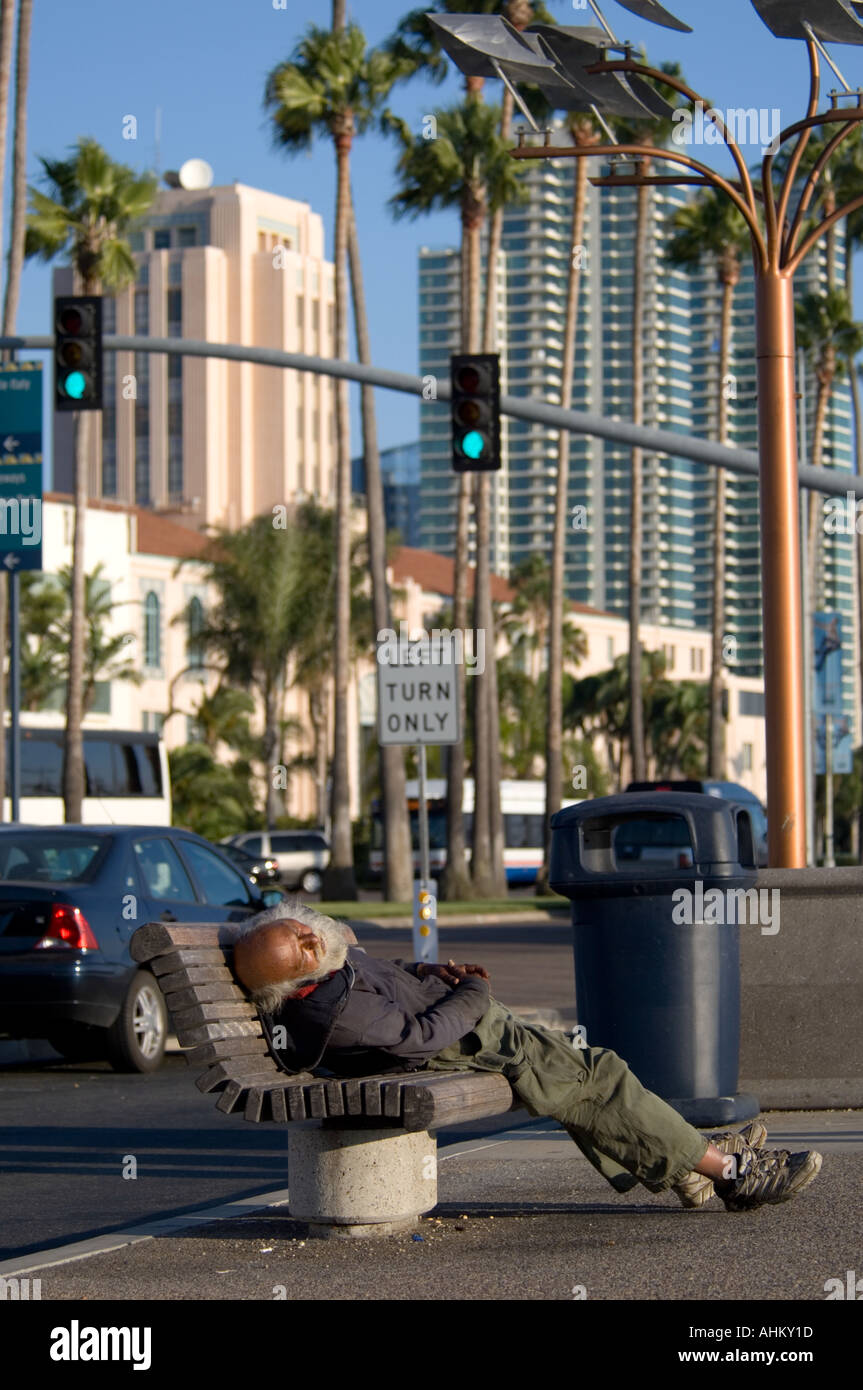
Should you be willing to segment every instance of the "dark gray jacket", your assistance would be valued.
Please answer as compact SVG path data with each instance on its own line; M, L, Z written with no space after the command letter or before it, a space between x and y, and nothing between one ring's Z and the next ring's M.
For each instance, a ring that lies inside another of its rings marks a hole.
M286 1000L277 1014L263 1020L272 1045L272 1028L279 1025L287 1031L287 1045L273 1050L286 1068L297 1071L322 1065L341 1074L368 1074L370 1070L393 1068L416 1068L470 1031L490 1007L489 983L477 976L469 976L453 989L435 976L418 981L414 962L378 960L351 946L344 967L304 999Z

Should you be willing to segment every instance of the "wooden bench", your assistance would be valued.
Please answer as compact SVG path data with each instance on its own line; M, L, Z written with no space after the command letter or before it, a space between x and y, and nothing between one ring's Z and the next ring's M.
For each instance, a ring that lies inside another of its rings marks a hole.
M233 974L233 945L241 925L179 925L152 923L137 929L129 942L133 960L150 968L161 987L176 1035L191 1065L200 1070L195 1082L200 1091L219 1093L215 1108L226 1114L242 1112L246 1121L289 1124L290 1211L316 1235L381 1235L409 1229L437 1203L435 1132L447 1125L504 1114L520 1106L506 1079L500 1074L475 1072L396 1072L344 1079L323 1071L286 1073L271 1053L257 1011Z

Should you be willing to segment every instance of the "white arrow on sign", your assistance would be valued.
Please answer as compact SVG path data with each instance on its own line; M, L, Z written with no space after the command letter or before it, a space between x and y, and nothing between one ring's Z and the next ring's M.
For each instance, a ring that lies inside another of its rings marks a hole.
M20 441L9 434L4 440L3 443L4 450L9 453L19 445Z
M4 566L9 570L14 569L20 562L19 556L13 552L9 552L4 556L3 561Z

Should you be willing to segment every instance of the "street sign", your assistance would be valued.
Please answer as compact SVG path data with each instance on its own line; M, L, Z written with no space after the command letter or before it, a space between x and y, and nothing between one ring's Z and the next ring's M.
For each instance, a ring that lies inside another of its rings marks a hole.
M819 715L839 715L842 711L842 615L837 612L822 612L813 614L814 630L813 644L814 658L814 714Z
M853 744L851 724L847 715L830 719L830 726L832 749L832 773L838 775L851 773L853 769ZM825 775L826 768L827 716L816 716L815 749L815 775Z
M24 362L0 365L0 566L8 572L42 569L42 363Z
M378 740L381 745L400 745L407 744L440 745L457 743L460 739L457 671L454 663L431 659L437 654L419 642L408 647L402 655L407 658L394 665L378 661Z

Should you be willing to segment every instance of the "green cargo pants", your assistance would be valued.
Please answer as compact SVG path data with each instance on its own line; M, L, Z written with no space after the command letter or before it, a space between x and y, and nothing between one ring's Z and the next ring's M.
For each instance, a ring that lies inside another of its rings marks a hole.
M495 999L472 1031L428 1061L433 1070L477 1070L503 1073L531 1115L557 1119L592 1164L618 1192L627 1191L640 1182L654 1192L665 1191L692 1171L707 1151L707 1140L659 1097L644 1088L619 1056L606 1048L575 1048L568 1034L524 1023Z

